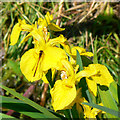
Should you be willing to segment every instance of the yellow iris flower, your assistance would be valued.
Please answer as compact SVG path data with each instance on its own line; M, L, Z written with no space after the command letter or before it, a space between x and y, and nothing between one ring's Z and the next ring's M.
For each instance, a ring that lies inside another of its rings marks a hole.
M87 105L82 104L84 111L84 118L88 118L88 119L90 118L94 118L95 119L98 114L101 113L105 113L105 112L96 108L91 109L93 108ZM84 101L82 102L87 102L88 104L88 102L84 97ZM103 104L101 103L99 104L97 104L103 106Z
M71 55L70 60L73 65L77 64L76 63L76 57L77 53L76 50L78 50L79 54L83 56L84 56L92 57L93 55L93 53L91 52L86 52L86 50L84 48L77 46L73 47L71 49Z
M93 53L91 52L86 52L86 50L85 49L78 46L74 46L76 47L72 47L71 52L73 56L76 56L76 50L78 50L79 54L82 55L90 57L94 56L93 55Z
M28 80L29 81L35 81L40 79L43 77L44 82L46 83L48 82L46 79L45 75L48 69L55 69L60 70L62 67L61 63L60 65L60 60L65 59L67 59L66 53L61 49L56 47L56 44L65 44L63 43L67 40L62 36L64 35L60 35L59 37L52 39L50 39L50 34L47 30L47 27L49 27L49 29L56 31L60 31L64 30L64 29L50 22L53 20L53 17L48 11L44 19L40 18L39 19L37 23L36 21L34 25L32 25L26 24L25 20L18 20L18 22L14 27L11 34L11 45L13 45L17 43L19 36L21 31L27 31L30 33L20 42L22 43L26 41L31 37L33 37L33 40L34 48L29 50L26 52L24 54L21 59L20 63L20 67L22 72Z
M65 71L61 73L63 74L61 77L62 77L62 80L57 80L54 85L54 86L50 91L52 98L52 105L55 111L59 110L68 109L68 108L70 109L74 104L77 99L76 98L76 97L78 93L76 90L75 84L76 80L77 79L78 79L76 75L79 73L76 73L76 70L75 72L70 62L65 60L62 60L61 63L63 64L64 68L63 70ZM66 75L64 75L65 74L66 72Z
M65 30L65 28L61 28L57 25L56 25L53 23L50 22L53 20L53 15L49 15L51 14L48 12L47 12L44 19L40 18L39 17L38 22L39 28L42 28L43 29L48 26L48 30L49 29L53 31L61 31Z
M67 40L62 36L64 35L60 35L59 37L52 39L47 40L47 42L44 41L44 39L39 39L39 36L35 35L37 36L34 36L36 40L34 41L35 47L32 49L31 49L24 53L22 57L21 56L20 67L22 72L28 80L29 81L33 82L34 81L41 79L43 75L43 73L46 73L51 67L51 69L55 69L59 70L63 69L63 67L60 61L63 59L66 59L67 61L67 56L64 50L62 50L62 49L55 46L56 44L65 43L63 42ZM45 80L44 82L46 82Z
M84 68L84 70L80 71L77 75L78 78L86 77L86 81L89 89L93 94L95 97L97 94L97 84L104 85L108 87L109 87L110 83L112 83L114 81L108 70L104 65L98 64L90 64L89 66ZM79 78L78 82L80 80Z
M77 53L76 50L78 50L79 54L82 56L92 57L93 55L93 53L91 52L85 52L87 51L83 48L78 46L73 46L71 49L68 43L66 41L66 44L63 44L64 50L65 48L66 54L67 52L70 57L70 61L72 65L76 65L76 57Z
M21 31L26 31L31 32L23 39L21 43L27 40L32 36L34 37L36 33L37 32L38 32L37 36L39 34L41 37L42 39L42 37L45 33L47 31L47 27L49 27L50 30L59 31L63 31L64 29L65 28L61 28L53 23L50 22L53 20L53 16L49 14L51 13L47 12L47 14L46 14L44 19L40 18L37 20L39 21L34 24L36 25L32 25L26 24L25 20L21 20L19 19L17 24L15 24L15 26L13 28L10 39L11 43L11 45L15 45L17 42ZM44 32L43 34L41 33Z

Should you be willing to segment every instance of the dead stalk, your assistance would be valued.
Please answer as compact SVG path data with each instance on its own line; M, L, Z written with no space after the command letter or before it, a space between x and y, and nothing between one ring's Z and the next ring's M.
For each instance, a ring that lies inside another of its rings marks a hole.
M47 92L48 88L48 84L46 82L44 85L44 89L42 93L41 98L40 105L43 106L45 105Z
M62 14L63 4L64 0L61 0L59 4L59 10L58 17L60 17L61 12ZM56 24L56 25L60 26L61 19L57 19Z

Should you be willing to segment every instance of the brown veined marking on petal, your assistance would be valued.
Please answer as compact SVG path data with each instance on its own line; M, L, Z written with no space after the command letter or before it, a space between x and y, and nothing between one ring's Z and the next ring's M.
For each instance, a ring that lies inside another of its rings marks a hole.
M69 85L64 85L69 88L73 88L73 86Z
M41 50L39 54L39 57L36 68L35 67L35 71L33 76L34 78L38 67L38 66L40 59L40 58L42 55L43 51ZM34 66L32 70L33 72L33 70L35 66Z

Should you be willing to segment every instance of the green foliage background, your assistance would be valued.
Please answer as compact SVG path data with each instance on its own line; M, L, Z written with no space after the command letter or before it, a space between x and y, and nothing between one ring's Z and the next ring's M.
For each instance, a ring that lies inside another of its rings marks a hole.
M71 45L77 45L83 47L88 51L94 52L94 56L92 59L94 63L98 63L103 64L108 68L115 81L119 85L114 84L111 88L112 93L118 104L120 110L119 103L120 99L119 96L120 86L119 88L120 82L120 62L119 64L120 56L120 14L119 9L120 11L120 6L117 2L115 3L95 3L97 2L80 3L66 2L63 4L62 11L58 17L59 9L59 2L50 2L52 3L44 2L0 2L1 8L1 26L0 24L2 38L1 45L1 56L2 64L0 68L2 74L1 77L1 84L8 87L13 89L23 95L28 88L32 85L35 87L35 90L30 92L32 93L28 97L36 103L40 104L40 98L44 88L44 84L42 81L31 83L29 83L23 75L20 70L20 64L19 66L20 59L24 52L33 47L32 38L31 38L25 43L19 46L19 43L24 37L27 33L22 31L19 38L19 42L14 46L10 46L10 37L13 26L17 23L19 18L24 19L30 24L32 24L37 21L39 17L43 17L48 10L52 15L53 13L54 18L53 22L55 22L59 19L60 26L65 28L65 31L61 32L68 40ZM5 91L7 88L4 90L0 89L1 95L10 97L11 101L15 101L11 98L15 98L7 91ZM50 102L50 93L48 92L46 96L46 100L45 107L48 108L52 108ZM21 117L22 118L26 118L27 116L31 117L33 113L23 115L24 111L22 113L18 109L19 115L14 114L13 116ZM9 109L3 108L2 110L4 114L12 107L6 107ZM49 117L56 117L51 115L51 113L44 111ZM43 114L41 114L41 118L45 118ZM43 110L39 108L35 108L40 111ZM57 37L60 33L56 33ZM117 99L116 93L119 97ZM3 98L3 102L4 100L7 98ZM9 106L9 102L8 104L7 106ZM35 107L34 105L31 107ZM105 93L100 93L103 94ZM56 114L58 113L53 113Z

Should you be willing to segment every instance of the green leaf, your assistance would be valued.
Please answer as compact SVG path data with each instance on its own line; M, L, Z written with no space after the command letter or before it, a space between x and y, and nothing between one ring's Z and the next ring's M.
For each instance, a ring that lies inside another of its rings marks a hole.
M73 120L71 118L71 114L70 109L65 109L67 110L60 110L60 114L61 113L65 115L65 118L67 118L67 120Z
M63 115L53 111L51 109L47 109L56 116L63 120L66 120L65 116L63 116Z
M46 75L46 77L49 83L50 83L50 86L52 89L53 85L52 77L52 73L51 69L49 69Z
M44 114L44 118L58 118L56 116L51 113L46 109L43 107L42 107L36 103L29 99L16 92L16 91L5 86L0 84L1 89L2 88L13 95L14 96L25 102L27 104L31 106Z
M78 112L76 108L76 104L74 104L74 106L72 108L71 110L70 108L72 115L73 120L75 118L79 118Z
M14 110L15 111L23 114L28 116L32 118L38 118L39 120L40 116L43 116L43 114L31 106L20 100L14 99L9 97L1 96L0 94L0 101L1 99L0 104L2 104L2 107ZM51 110L49 110L50 112L59 117L62 119L65 119L63 116Z
M76 65L79 65L79 71L83 70L83 65L81 57L78 51L79 50L76 50L77 54L76 59Z
M116 101L118 104L118 94L117 85L115 81L113 81L110 85L110 87L109 88L111 93L113 97Z
M87 67L89 64L93 64L92 60L91 60L85 56L81 56L82 61L83 65L83 66Z
M7 115L3 113L0 113L0 120L4 120L7 119L8 120L9 119L18 120L18 119L12 116Z
M88 58L84 56L80 56L79 52L77 51L79 50L76 50L77 54L76 61L76 66L78 63L79 67L79 71L83 70L83 60L86 67L87 65L88 67L89 62L90 64L91 62ZM79 87L82 87L82 95L85 97L87 93L87 96L90 102L92 101L90 95L89 91L88 90L87 84L85 78L82 78L79 83Z
M83 102L82 104L91 106L92 107L96 108L111 114L117 117L114 118L119 117L120 117L119 114L120 116L120 112L118 111L116 111L112 109L102 106L95 104Z
M118 108L116 104L114 99L113 98L113 97L110 92L110 91L108 90L104 91L106 90L101 90L101 89L99 86L98 89L100 94L101 100L104 106L108 108L112 109L116 111L118 111ZM117 115L115 114L115 116L114 115L114 114L112 115L111 116L112 112L111 114L108 110L106 114L106 116L109 118L117 118L115 117ZM110 114L109 115L109 113L110 113ZM117 114L118 114L118 113L117 112Z
M0 95L0 99L2 99L2 101L0 101L0 102L2 105L2 107L14 110L15 111L28 116L32 118L37 118L35 119L39 118L37 119L41 118L45 118L43 113L41 113L37 110L29 105L20 100L17 100L9 97L1 96Z

